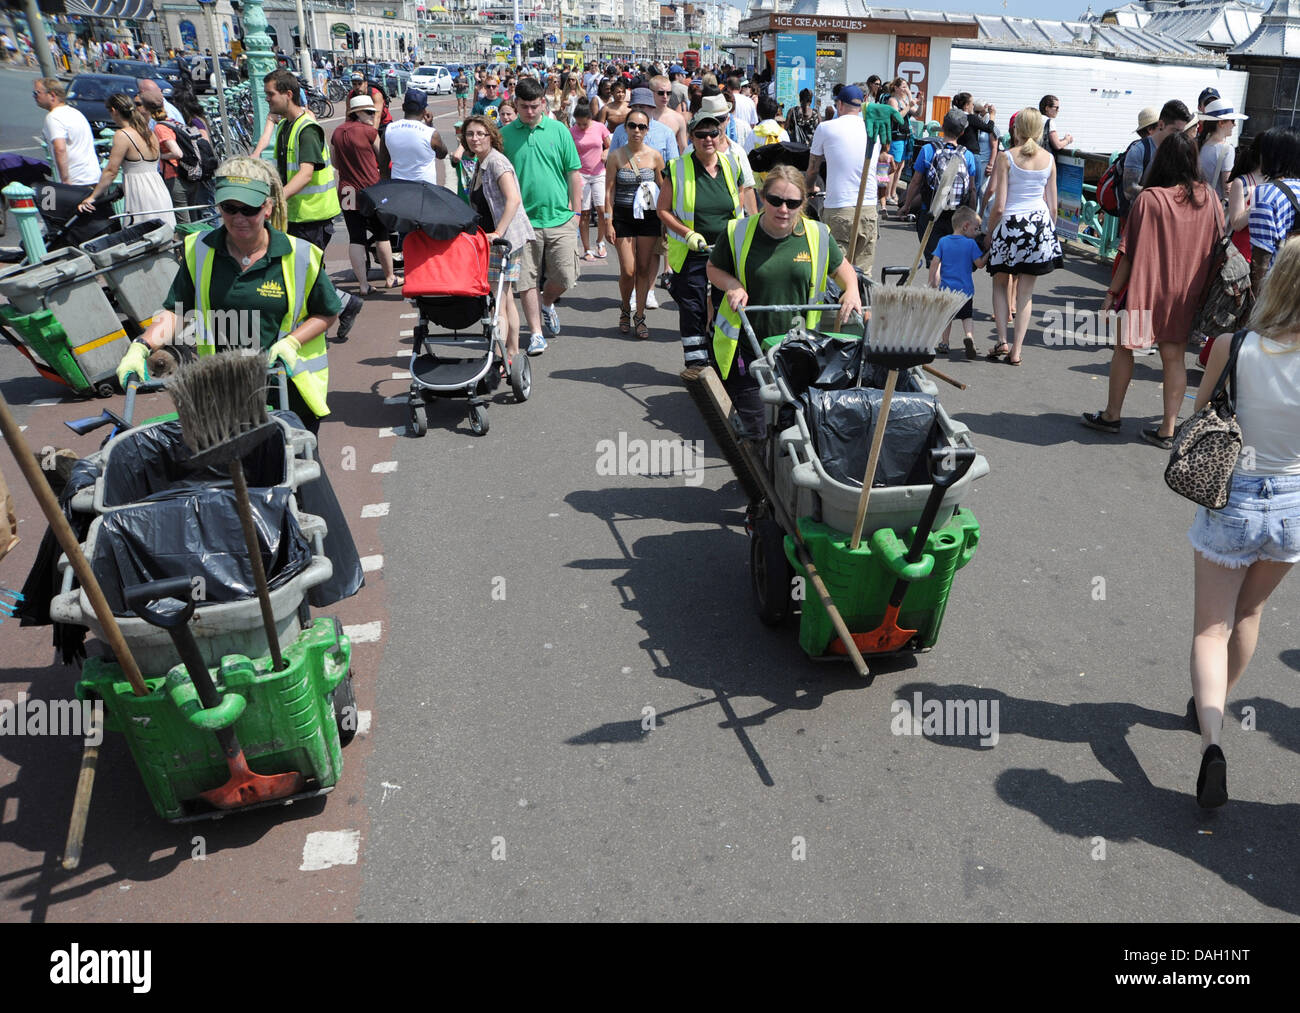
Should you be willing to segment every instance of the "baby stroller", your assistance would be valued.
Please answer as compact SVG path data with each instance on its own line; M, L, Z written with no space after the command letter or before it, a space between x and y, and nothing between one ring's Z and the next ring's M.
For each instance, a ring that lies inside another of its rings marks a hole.
M444 240L432 240L421 231L405 236L405 279L402 293L413 300L419 312L411 361L410 416L413 434L422 437L427 431L427 403L437 397L467 397L470 427L475 436L488 433L487 396L499 386L506 359L504 329L494 321L500 300L508 254L495 293L488 282L489 242L481 230ZM523 402L531 395L531 368L529 358L521 353L509 364L508 379L516 401ZM505 249L509 243L499 238L492 244ZM471 332L476 326L481 329L481 338Z
M404 272L403 294L418 310L410 368L409 413L413 435L422 437L428 430L427 404L438 397L468 399L470 428L476 436L488 433L487 397L498 388L506 361L504 328L495 322L508 261L506 256L495 293L489 285L489 243L471 208L449 191L423 182L388 180L363 190L359 209L373 212L385 227L403 234ZM521 353L509 367L508 379L517 401L526 401L531 393L531 368L527 356ZM492 244L506 252L509 243L499 239Z

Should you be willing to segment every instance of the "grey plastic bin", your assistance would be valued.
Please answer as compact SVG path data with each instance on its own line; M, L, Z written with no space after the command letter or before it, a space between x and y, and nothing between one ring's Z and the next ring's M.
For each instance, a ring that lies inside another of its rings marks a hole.
M772 429L772 470L776 494L792 517L809 516L841 531L853 531L862 485L843 483L828 475L816 454L801 401L796 400L774 366L775 347L750 366L760 386L760 395L769 411L769 424L774 426L781 404L791 404L795 413L795 424L781 432ZM918 523L931 487L927 484L872 488L863 534L883 528L905 529ZM989 473L988 460L979 454L967 474L947 490L935 521L936 528L946 524L969 490L971 483ZM974 447L968 426L952 419L936 400L936 421L945 440L953 447ZM935 394L938 388L917 368L912 373L917 387L924 393Z
M207 605L196 610L190 625L206 665L216 668L226 654L241 654L256 658L267 654L267 641L257 597L240 601ZM313 546L312 560L306 569L270 592L270 599L281 649L287 649L300 635L299 609L311 589L329 580L334 566L322 552L326 526L322 518L294 511L300 527ZM118 625L142 673L148 678L164 674L178 663L175 646L168 632L136 617L116 617ZM50 613L52 620L86 627L101 640L105 640L104 631L83 588L72 588L74 573L65 555L58 562L63 574L62 591L51 600ZM104 518L100 516L93 520L82 548L87 559L94 559L95 543Z
M178 262L167 253L174 247L175 228L160 219L151 219L85 243L82 248L98 268L108 269L103 277L118 306L134 324L143 330L149 326L155 313L161 308L177 272Z
M83 373L92 386L115 375L116 369L130 342L119 318L97 277L90 277L97 269L91 259L78 248L65 248L50 252L37 263L18 265L0 272L0 294L24 315L44 309L51 311L67 335L67 343Z

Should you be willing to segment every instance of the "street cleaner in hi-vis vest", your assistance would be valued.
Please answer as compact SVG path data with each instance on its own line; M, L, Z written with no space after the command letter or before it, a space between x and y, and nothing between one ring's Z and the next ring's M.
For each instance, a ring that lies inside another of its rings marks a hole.
M147 358L152 351L173 343L192 342L198 355L265 349L271 362L282 361L290 378L289 405L310 431L317 432L320 418L327 415L328 369L325 334L339 314L341 302L323 266L323 252L310 242L285 234L285 204L278 177L266 161L238 156L221 164L215 177L215 199L223 222L219 228L186 236L182 261L163 305L143 335L134 341L120 363L116 375L125 390L132 375L148 381Z
M668 287L678 307L679 325L687 367L706 365L710 314L708 280L706 276L707 248L721 240L729 222L744 216L741 191L743 186L730 160L719 156L717 145L721 124L717 113L702 107L689 123L688 130L693 147L686 153L668 163L668 184L659 191L657 210L666 232L668 261L673 273Z
M823 331L839 332L851 315L863 313L857 273L845 257L826 225L804 216L807 193L803 174L789 166L777 166L768 173L760 188L759 215L728 224L724 237L715 245L707 266L708 282L724 294L717 311L711 346L711 359L731 397L750 438L765 436L765 410L749 367L755 353L743 331L739 311L749 305L753 291L755 306L801 306L824 302L828 277L833 277L842 293L834 326ZM784 337L795 320L796 312L746 312L757 339L765 348ZM820 328L823 313L813 311L803 314L808 331ZM860 331L849 336L860 338Z
M279 117L270 145L287 204L288 226L285 231L291 236L306 240L324 251L333 233L333 220L342 213L337 193L337 181L323 127L299 103L301 83L289 70L278 70L264 76L264 94L271 113ZM359 296L341 293L343 307L339 315L338 340L346 339L364 302Z

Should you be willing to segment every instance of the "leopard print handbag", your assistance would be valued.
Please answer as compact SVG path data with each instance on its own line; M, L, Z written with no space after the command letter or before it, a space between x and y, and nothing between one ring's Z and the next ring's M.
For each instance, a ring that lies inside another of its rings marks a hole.
M1207 405L1184 422L1175 436L1169 462L1164 475L1167 485L1176 493L1210 509L1223 509L1228 503L1232 476L1242 448L1242 433L1236 418L1235 404L1236 398L1235 367L1238 351L1249 329L1242 329L1234 334L1228 360Z

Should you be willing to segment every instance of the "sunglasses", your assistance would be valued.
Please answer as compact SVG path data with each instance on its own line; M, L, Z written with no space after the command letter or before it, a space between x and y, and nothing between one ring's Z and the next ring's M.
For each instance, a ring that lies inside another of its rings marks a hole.
M702 140L707 139L714 139L718 137L720 132L718 129L705 129L692 132L694 137Z
M671 96L672 93L671 90L656 90L654 94L661 96Z
M625 123L625 129L629 130L648 131L648 124Z
M804 198L796 198L792 199L779 197L767 192L764 196L765 201L773 208L778 208L782 206L790 210L797 210L804 202Z
M253 207L237 202L230 202L220 202L218 206L223 213L231 215L240 215L246 217L254 217L263 210L261 206Z

